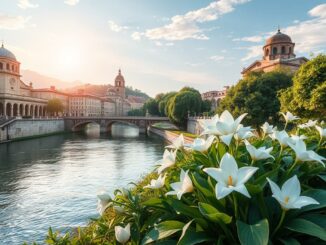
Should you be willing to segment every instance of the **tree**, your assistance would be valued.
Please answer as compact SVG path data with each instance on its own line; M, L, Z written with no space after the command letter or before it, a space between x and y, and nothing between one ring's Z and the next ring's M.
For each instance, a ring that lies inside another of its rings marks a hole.
M279 117L280 105L277 95L279 90L287 88L292 85L291 76L289 73L280 70L267 73L259 72L253 72L238 82L235 86L231 87L226 96L220 103L216 111L220 113L225 110L229 110L233 114L237 116L244 113L248 113L246 119L246 123L253 125L257 128L266 121L273 123L275 123Z
M326 55L318 55L318 56L309 61L300 67L298 71L295 74L293 80L293 86L281 92L280 95L281 107L283 111L291 111L295 113L301 117L309 117L320 118L321 116L325 118L326 112Z
M170 93L166 93L161 99L158 104L158 106L159 112L161 116L168 116L168 111L167 104L170 98L171 98L177 94L176 92L168 92Z
M201 104L202 100L200 95L198 91L196 92L191 91L187 90L182 90L169 99L167 106L168 106L168 115L169 119L180 126L185 126L187 120L188 114L189 113L192 115L197 114L202 111L201 110Z
M159 115L158 104L156 100L151 98L149 99L145 102L145 103L143 107L145 112L147 112L147 110L150 115L157 115L157 116Z
M201 112L206 113L210 113L212 109L212 102L209 100L204 100L202 101Z
M64 108L62 101L60 99L54 98L55 99L50 99L47 104L47 109L48 113L53 116L58 115L58 113L63 112Z
M145 112L143 108L139 108L141 109L135 109L128 111L128 116L145 116Z

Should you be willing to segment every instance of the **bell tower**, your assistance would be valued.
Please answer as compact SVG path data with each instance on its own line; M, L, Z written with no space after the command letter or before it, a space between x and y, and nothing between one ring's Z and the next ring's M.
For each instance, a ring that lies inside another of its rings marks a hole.
M116 94L117 94L124 99L125 97L125 81L123 75L121 73L121 69L119 69L118 74L115 79L115 90Z

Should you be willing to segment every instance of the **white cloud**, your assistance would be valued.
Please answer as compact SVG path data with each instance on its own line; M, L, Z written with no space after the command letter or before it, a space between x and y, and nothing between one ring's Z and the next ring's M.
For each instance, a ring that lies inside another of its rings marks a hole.
M294 20L293 23L296 24L300 22L299 20Z
M245 57L241 59L243 62L259 56L262 56L263 52L262 50L262 46L260 45L256 45L258 46L254 46L242 48L240 49L245 49L249 50L249 51Z
M40 5L37 4L34 4L32 3L28 0L19 0L17 6L18 4L18 7L23 9L32 8L36 8Z
M140 40L141 40L141 39L144 34L140 32L133 32L131 36L133 40L138 40L136 41Z
M170 42L164 43L165 42L155 41L155 45L158 46L174 46L174 43Z
M211 3L207 6L203 8L191 11L183 15L177 15L171 18L171 23L164 26L152 29L146 30L145 35L148 39L158 40L160 39L172 41L179 40L191 39L206 40L210 38L204 34L204 30L199 27L199 24L202 23L212 21L217 19L221 16L234 10L234 5L245 3L251 0L219 0Z
M281 32L286 34L290 36L292 40L295 44L295 53L315 53L326 48L326 4L321 4L308 11L308 14L313 18L305 21L299 21L287 27L281 29ZM245 61L262 55L262 46L254 46L245 48L249 50L249 51L242 61ZM270 36L275 34L275 31L274 31L263 34L262 36ZM254 38L255 36L251 37Z
M73 6L79 3L80 0L65 0L64 2L65 4Z
M258 43L262 41L263 41L263 37L262 36L258 36L259 35L255 36L245 37L239 38L235 38L231 40L234 41L240 41L253 42Z
M128 27L126 26L121 26L116 23L113 21L108 21L109 28L113 31L116 32L120 32L120 31L128 29Z
M26 23L30 20L31 17L16 16L12 16L0 14L0 29L4 29L11 30L21 29L25 27Z
M210 59L214 61L218 62L222 60L224 60L225 57L220 55L213 55L215 56L211 56Z

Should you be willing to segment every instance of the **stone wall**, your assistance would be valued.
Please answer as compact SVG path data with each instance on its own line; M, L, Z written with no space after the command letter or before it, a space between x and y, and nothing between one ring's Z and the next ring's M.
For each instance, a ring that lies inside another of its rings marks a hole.
M205 120L206 119L196 118L189 118L187 124L187 132L189 132L193 134L200 135L200 134L202 131L203 130L199 123L201 120Z
M17 120L13 122L6 126L0 127L0 142L10 141L13 140L31 137L35 137L45 135L57 133L64 132L64 119L24 119L22 120Z

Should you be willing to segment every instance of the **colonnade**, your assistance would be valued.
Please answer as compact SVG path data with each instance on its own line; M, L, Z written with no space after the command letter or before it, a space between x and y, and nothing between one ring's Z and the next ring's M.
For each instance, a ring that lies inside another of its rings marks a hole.
M0 116L6 116L11 117L20 116L24 116L39 117L46 116L46 105L36 104L30 103L26 103L4 102L6 103L0 102Z

